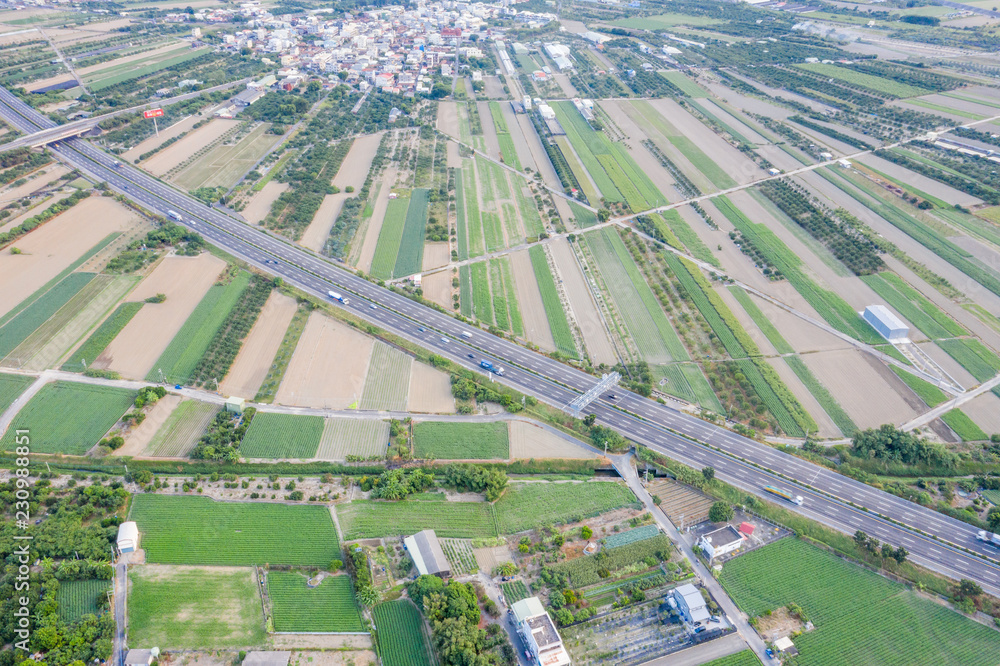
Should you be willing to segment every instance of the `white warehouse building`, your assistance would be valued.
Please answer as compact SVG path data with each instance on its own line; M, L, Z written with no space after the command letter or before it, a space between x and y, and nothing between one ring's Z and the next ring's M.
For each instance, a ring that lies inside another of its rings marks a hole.
M133 552L138 549L139 537L139 533L136 522L132 521L128 521L120 524L117 539L117 547L121 553L128 553Z
M887 340L891 342L904 341L908 339L909 328L894 314L889 309L882 305L871 305L866 308L863 314L864 319L871 325Z

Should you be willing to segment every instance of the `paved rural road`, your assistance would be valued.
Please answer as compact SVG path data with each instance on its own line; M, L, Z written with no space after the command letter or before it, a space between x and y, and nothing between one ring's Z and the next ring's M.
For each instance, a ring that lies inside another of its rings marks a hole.
M806 497L804 507L787 507L849 534L858 529L893 545L904 545L916 562L956 578L973 578L993 594L1000 594L1000 570L995 549L977 541L975 527L928 509L624 390L615 406L599 399L586 410L635 442L695 468L713 466L722 480L763 498L763 485L778 483ZM478 361L484 357L509 368L501 382L554 406L564 406L595 384L595 377L461 322L449 315L373 284L321 256L230 218L138 169L121 164L86 141L76 138L53 144L52 151L64 162L103 182L145 208L162 215L171 209L183 215L185 225L201 233L207 241L321 299L332 289L350 294L350 305L343 306L357 316L470 369L479 370ZM53 126L52 122L0 87L0 116L19 130L28 133Z

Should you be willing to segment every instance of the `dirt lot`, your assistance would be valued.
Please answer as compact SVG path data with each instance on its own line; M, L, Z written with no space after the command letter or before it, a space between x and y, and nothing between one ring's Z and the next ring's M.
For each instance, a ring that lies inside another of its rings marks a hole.
M373 206L373 213L364 230L364 236L356 266L365 271L370 271L382 225L389 199L390 190L396 179L396 170L395 166L388 166L382 179L382 186L379 190ZM357 243L357 236L351 244Z
M818 436L822 438L840 438L843 434L804 384L786 363L781 358L768 358L767 362L771 365L785 384L792 392L795 397L816 422L818 427Z
M549 458L578 458L583 459L600 457L597 452L581 443L565 435L559 434L530 421L517 419L511 421L509 429L511 459Z
M164 142L189 130L203 118L197 115L191 115L159 131L159 136L154 135L142 141L121 155L122 159L132 162L144 153L160 145Z
M124 232L137 223L139 217L108 197L91 196L64 213L60 214L0 252L0 315L3 315L58 274L84 253L112 232ZM11 247L17 247L23 254L11 255Z
M422 278L422 288L424 297L433 302L447 309L452 309L452 295L453 291L452 282L452 275L450 271L440 271Z
M300 239L299 244L314 251L319 252L325 244L331 230L346 200L355 195L342 192L335 194L326 195L322 203ZM271 184L270 182L265 189Z
M457 139L460 138L457 106L457 102L440 102L438 108L437 129Z
M127 437L124 445L115 452L117 456L136 456L141 455L155 434L183 399L180 395L168 394L159 400L150 408L146 412L146 418L140 425L132 429Z
M449 243L445 242L425 243L423 258L423 270L427 270L447 265L450 261L450 250Z
M28 195L41 189L50 183L67 173L67 169L61 165L49 165L27 176L29 180L25 183L19 186L6 189L0 189L0 197L5 203Z
M130 298L140 300L163 293L168 297L161 303L147 303L112 342L91 367L98 369L111 369L128 378L144 378L163 351L225 267L224 261L205 252L195 257L167 256L136 288Z
M373 340L348 326L319 313L314 312L309 319L290 362L275 398L275 403L320 408L343 409L360 400L373 344Z
M714 502L712 498L689 486L681 484L669 479L657 479L647 484L647 489L651 495L659 496L661 500L660 507L671 521L679 525L682 517L685 525L692 525L707 520L710 507Z
M853 350L844 350L803 355L802 359L817 378L837 399L859 428L877 427L885 423L903 423L918 414L916 405L910 405L895 388L894 375L887 377L885 373L893 374L877 361L873 361L884 373L870 363L866 354Z
M259 224L269 212L274 201L276 201L281 194L289 189L288 183L279 183L273 180L267 183L264 187L251 198L248 204L242 212L243 217L248 221L252 223Z
M555 351L555 346L548 323L540 293L527 249L510 254L512 272L515 283L515 290L521 310L526 339L546 351Z
M558 238L549 245L560 277L564 282L564 287L575 317L581 328L588 353L595 364L604 363L612 365L618 361L614 348L605 328L602 318L592 297L584 276L569 244L564 238Z
M250 398L255 396L268 372L272 361L282 341L289 324L297 309L296 299L274 290L269 297L235 360L231 369L219 387L220 393Z
M986 393L962 405L961 409L978 425L988 434L1000 433L1000 398L991 393Z
M189 134L182 139L154 155L142 164L144 169L158 176L162 176L188 159L200 150L214 142L229 130L238 125L240 121L221 119L214 119L208 124Z
M451 394L450 378L446 373L419 362L413 362L411 369L407 411L421 413L455 413L455 398Z

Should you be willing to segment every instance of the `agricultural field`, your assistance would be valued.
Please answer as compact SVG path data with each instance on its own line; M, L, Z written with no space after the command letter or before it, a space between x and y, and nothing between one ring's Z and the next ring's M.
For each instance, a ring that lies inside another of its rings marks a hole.
M524 598L528 598L530 594L524 582L520 580L506 583L501 583L501 587L505 599L508 604L512 604Z
M240 448L243 458L293 459L310 459L315 457L324 429L324 420L320 416L259 412L254 415Z
M844 66L822 63L802 63L794 65L799 68L826 78L831 78L841 80L847 83L880 93L902 98L915 97L927 94L932 91L915 86L854 70L849 66Z
M229 371L219 385L219 391L225 395L253 398L258 395L270 372L277 369L278 362L277 355L282 352L281 348L285 337L298 311L298 304L294 298L276 290L271 293L246 337Z
M693 98L698 98L709 97L708 93L690 78L680 71L672 70L659 72L659 74L687 96Z
M180 64L211 52L209 48L195 49L184 49L176 55L167 58L157 57L147 64L143 64L139 60L103 70L88 83L89 89L94 92L98 92L106 88L134 79L147 76L172 66Z
M329 418L325 421L319 447L314 457L323 460L345 460L348 455L366 457L385 455L389 437L389 424L385 421L370 419L357 419Z
M358 500L336 507L338 520L346 540L351 540L406 535L425 529L433 529L439 537L448 538L470 539L497 535L493 506L487 503L473 502L447 502L443 501L405 500L397 502Z
M85 580L66 580L60 581L59 589L56 595L60 619L68 623L74 622L88 614L97 614L107 610L109 606L107 595L112 586L112 580L87 579Z
M441 539L441 545L442 549L451 567L452 576L473 574L477 573L479 569L472 545L472 541L463 539Z
M429 190L425 188L416 188L411 192L392 276L396 277L415 274L420 272L422 267L425 232L428 214Z
M413 363L412 358L403 352L377 340L373 346L359 408L365 410L390 411L402 411L406 409L410 375Z
M271 599L275 632L364 632L365 628L355 601L353 587L350 577L346 575L327 577L315 588L308 587L306 576L298 573L272 571L267 574L268 595Z
M495 504L497 522L501 534L514 534L544 523L569 523L622 507L637 506L637 500L630 490L620 483L596 481L580 483L544 483L512 484Z
M543 247L536 245L529 248L529 255L551 333L558 351L572 358L578 357L576 347L565 309L562 302L549 265L547 256Z
M413 428L414 454L417 458L445 460L454 459L498 459L505 460L510 457L510 450L507 421L488 423L438 422L420 422Z
M171 413L150 440L142 454L152 457L184 457L192 450L219 410L218 406L210 403L193 400L183 400Z
M185 567L145 565L134 569L129 575L128 623L130 643L159 646L162 650L244 648L260 647L266 638L260 599L252 568Z
M22 375L0 374L0 414L6 411L23 392L34 382L34 378Z
M370 271L373 276L380 279L392 279L401 248L401 242L406 225L410 196L410 192L399 192L397 198L389 200L378 237L376 248Z
M375 628L374 635L378 653L385 666L432 666L434 662L422 615L415 605L405 598L376 605L372 610L372 617Z
M599 583L608 578L618 578L631 575L650 568L645 561L648 557L660 558L657 554L666 555L667 559L674 548L669 538L664 535L654 537L603 551L604 555L600 560L593 557L580 557L557 564L553 567L556 571L567 574L575 587L583 587ZM610 575L602 576L602 569L607 569Z
M340 547L328 508L324 506L217 502L206 497L141 494L133 498L130 519L137 522L148 562L154 563L241 566L266 563L324 567L340 555ZM310 534L310 539L301 539L302 534Z
M203 298L168 345L147 375L147 381L159 381L161 376L169 383L187 383L193 375L198 363L208 350L216 334L249 285L251 276L247 271L239 271L226 285L214 285Z
M98 358L112 341L142 308L144 302L127 302L119 305L115 310L85 341L62 366L63 371L82 371L86 369L86 364L92 362Z
M17 359L7 358L11 353L48 320L64 307L96 277L93 273L74 272L67 276L14 316L4 321L0 327L0 357L9 365L13 361L18 368L22 363Z
M173 175L170 179L185 190L195 190L202 187L218 187L231 188L236 185L240 178L254 166L280 138L268 132L270 125L265 123L258 125L231 143L227 142L217 145Z
M860 278L902 316L932 340L966 335L967 333L960 325L934 304L894 273L883 272Z
M703 666L760 666L760 661L752 650L747 649L740 652L724 657L718 658L704 664Z
M741 609L753 617L795 602L817 627L794 640L800 652L795 662L802 664L880 663L889 664L922 663L989 664L994 662L1000 639L996 632L904 587L799 540L790 537L727 562L720 576L723 586Z
M18 412L0 443L2 450L12 450L15 431L20 428L30 428L33 453L56 453L70 455L83 455L98 443L132 404L136 393L127 389L59 381L47 384Z

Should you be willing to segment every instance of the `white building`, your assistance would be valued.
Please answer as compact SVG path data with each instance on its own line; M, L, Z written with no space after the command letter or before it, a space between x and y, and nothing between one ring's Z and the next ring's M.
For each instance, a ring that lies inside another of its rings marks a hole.
M719 529L713 531L702 536L697 544L705 553L709 560L735 551L742 547L744 540L744 536L736 529L729 524Z
M516 602L511 607L514 615L517 628L526 646L540 666L570 666L570 658L556 629L554 624L537 597L531 597Z
M672 592L673 597L677 604L679 612L686 623L690 625L697 626L701 623L707 621L710 617L705 600L698 588L691 584L687 584L676 587Z
M904 341L908 339L908 327L894 314L889 309L882 305L871 305L866 308L863 314L864 319L881 335L887 340L891 342L900 341Z
M132 521L128 521L120 524L117 539L117 547L121 553L128 553L133 552L138 549L139 539L139 533L136 522Z

